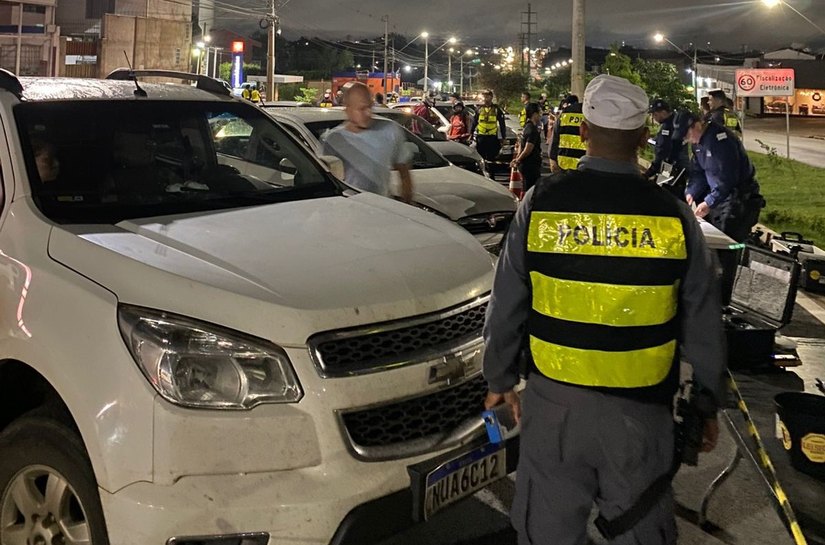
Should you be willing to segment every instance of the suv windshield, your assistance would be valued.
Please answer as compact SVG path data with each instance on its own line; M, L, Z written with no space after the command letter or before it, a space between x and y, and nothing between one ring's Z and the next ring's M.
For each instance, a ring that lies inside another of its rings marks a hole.
M447 167L450 164L445 159L422 140L408 131L402 130L408 145L414 145L416 150L413 155L412 169L421 169ZM341 124L341 121L329 120L328 121L312 122L305 123L307 128L317 140L322 141L326 132Z
M15 114L27 160L27 168L34 198L45 215L60 223L116 223L124 219L240 207L338 194L340 189L315 161L277 124L256 108L242 103L209 101L140 101L29 102L15 106Z

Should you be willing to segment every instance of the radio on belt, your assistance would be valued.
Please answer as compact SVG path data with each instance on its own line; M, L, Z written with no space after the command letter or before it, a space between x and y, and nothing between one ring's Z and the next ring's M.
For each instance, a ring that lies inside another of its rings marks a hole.
M495 407L493 409L484 411L482 415L490 442L494 444L499 444L519 434L521 424L517 424L511 406L507 404L503 404Z

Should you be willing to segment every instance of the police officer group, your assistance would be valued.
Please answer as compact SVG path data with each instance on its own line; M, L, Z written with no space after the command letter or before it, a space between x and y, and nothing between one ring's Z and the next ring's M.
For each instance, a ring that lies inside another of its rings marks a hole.
M520 455L511 519L521 545L582 545L587 543L587 524L595 503L601 532L614 544L673 545L677 542L672 493L668 485L652 496L646 493L655 482L668 482L675 470L672 406L682 361L692 364L696 403L705 424L701 451L713 450L718 438L717 410L723 401L726 358L722 326L722 285L699 223L705 219L737 241L745 240L763 205L753 167L731 126L690 112L675 112L662 100L650 102L644 90L622 78L602 74L589 82L581 102L572 96L557 118L550 153L553 174L539 180L526 194L510 228L496 270L484 331L486 346L484 373L489 389L485 406L508 405L521 422ZM647 116L651 112L660 126L656 141L656 158L646 172L639 170L637 152L648 144ZM669 182L678 177L683 185L676 198ZM525 108L529 118L537 119L536 107ZM688 158L685 142L692 144L692 158Z

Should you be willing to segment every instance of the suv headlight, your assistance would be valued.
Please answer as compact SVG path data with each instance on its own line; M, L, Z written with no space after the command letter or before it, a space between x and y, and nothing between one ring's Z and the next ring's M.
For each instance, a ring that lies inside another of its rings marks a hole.
M248 409L263 403L290 403L299 401L303 393L290 362L283 350L267 341L254 338L210 324L156 310L120 304L118 311L118 320L121 333L131 354L143 372L161 396L175 404L188 407L218 409Z

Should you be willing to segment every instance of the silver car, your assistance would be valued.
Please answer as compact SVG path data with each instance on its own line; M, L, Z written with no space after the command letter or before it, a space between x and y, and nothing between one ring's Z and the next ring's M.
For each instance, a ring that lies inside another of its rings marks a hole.
M510 192L499 184L485 177L460 168L452 164L419 137L403 128L408 145L416 147L413 162L414 204L450 220L470 231L489 252L497 254L504 236L519 202ZM267 113L282 124L318 155L322 154L321 136L327 131L347 120L343 110L316 108L297 108L293 109L266 109ZM399 183L394 172L394 184ZM343 171L338 175L343 179Z

